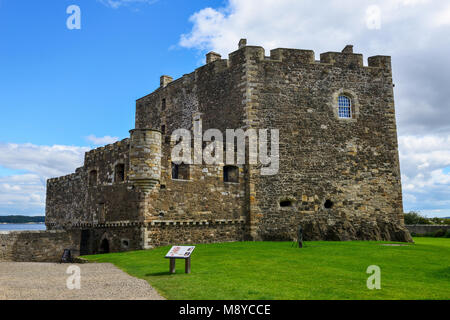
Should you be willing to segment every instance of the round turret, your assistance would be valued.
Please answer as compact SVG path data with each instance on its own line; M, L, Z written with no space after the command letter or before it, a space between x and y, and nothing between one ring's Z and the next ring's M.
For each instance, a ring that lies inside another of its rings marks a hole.
M130 181L144 190L148 190L153 189L155 185L159 183L161 178L161 141L162 137L161 132L150 129L135 129L130 131L131 138L130 141L130 171L128 176Z

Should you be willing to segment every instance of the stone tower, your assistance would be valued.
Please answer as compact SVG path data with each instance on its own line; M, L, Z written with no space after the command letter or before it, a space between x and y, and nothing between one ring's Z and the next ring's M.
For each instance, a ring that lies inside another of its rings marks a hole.
M161 144L161 132L150 129L135 129L130 131L130 153L129 155L130 169L128 176L130 182L137 190L140 193L139 198L139 215L145 220L151 219L153 213L149 211L148 205L150 193L158 193L157 187L160 183L161 177L161 159L162 155Z

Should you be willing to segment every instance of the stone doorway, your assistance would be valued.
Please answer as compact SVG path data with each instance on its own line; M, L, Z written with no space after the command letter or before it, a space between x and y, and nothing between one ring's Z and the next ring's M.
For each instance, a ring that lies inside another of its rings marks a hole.
M90 231L88 230L82 230L81 232L80 251L80 255L86 255L90 254L90 245L89 247L90 239Z
M105 254L105 253L109 253L110 252L110 248L109 241L105 238L104 238L101 243L100 248L100 253Z

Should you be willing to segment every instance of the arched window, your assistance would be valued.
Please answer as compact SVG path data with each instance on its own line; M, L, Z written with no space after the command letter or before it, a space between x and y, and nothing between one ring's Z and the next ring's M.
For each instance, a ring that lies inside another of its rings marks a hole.
M96 186L97 184L97 171L95 170L91 170L89 173L89 186Z
M338 114L339 118L350 119L352 118L352 103L350 98L344 95L340 95L338 98Z

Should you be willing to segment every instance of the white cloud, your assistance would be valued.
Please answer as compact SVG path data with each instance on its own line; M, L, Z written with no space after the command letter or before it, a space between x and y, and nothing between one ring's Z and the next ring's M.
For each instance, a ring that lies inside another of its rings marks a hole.
M97 146L111 144L116 142L120 139L117 137L106 136L102 137L97 137L94 135L90 135L86 137L86 140L90 142L94 145Z
M84 153L91 148L86 147L66 146L61 145L47 146L41 146L28 143L24 144L0 143L0 166L6 168L14 170L25 170L34 173L43 178L55 177L69 173L77 167L82 166L84 157Z
M6 214L43 215L45 207L45 187L44 180L39 175L33 174L23 174L25 175L20 175L5 177L0 177L0 214Z
M375 5L370 5L366 10L366 24L367 28L373 30L377 30L381 29L381 14L382 12L379 6Z
M434 26L439 27L443 26L450 25L450 5L441 11L436 13L433 20L434 22Z
M444 136L428 135L426 136L401 136L399 140L400 158L405 207L408 210L419 210L432 215L438 212L442 217L450 211L450 174L445 169L450 166L450 135Z
M98 0L98 1L106 6L116 9L117 9L123 6L128 6L134 4L152 4L158 1L159 0Z
M340 49L349 41L356 40L355 44L366 43L370 42L370 35L374 32L367 27L367 9L372 8L380 8L383 24L403 27L402 24L412 22L407 29L399 29L388 37L386 45L400 46L411 41L409 37L403 39L402 35L414 35L414 30L434 20L434 15L439 13L446 1L434 0L387 0L377 1L345 0L325 0L320 2L312 0L281 0L277 1L267 0L229 0L224 8L205 8L193 14L189 20L194 24L191 32L181 36L180 45L189 48L210 49L225 54L235 50L238 40L243 37L247 37L253 43L271 49L279 46L305 48L326 51L333 49ZM381 44L380 49L384 49Z
M0 167L13 170L27 171L23 174L14 174L7 176L0 176L0 214L20 214L29 215L44 214L45 202L45 193L46 181L48 178L60 176L72 173L78 167L83 166L84 153L91 148L86 147L66 146L57 145L51 146L42 146L30 144L8 144L0 143Z

